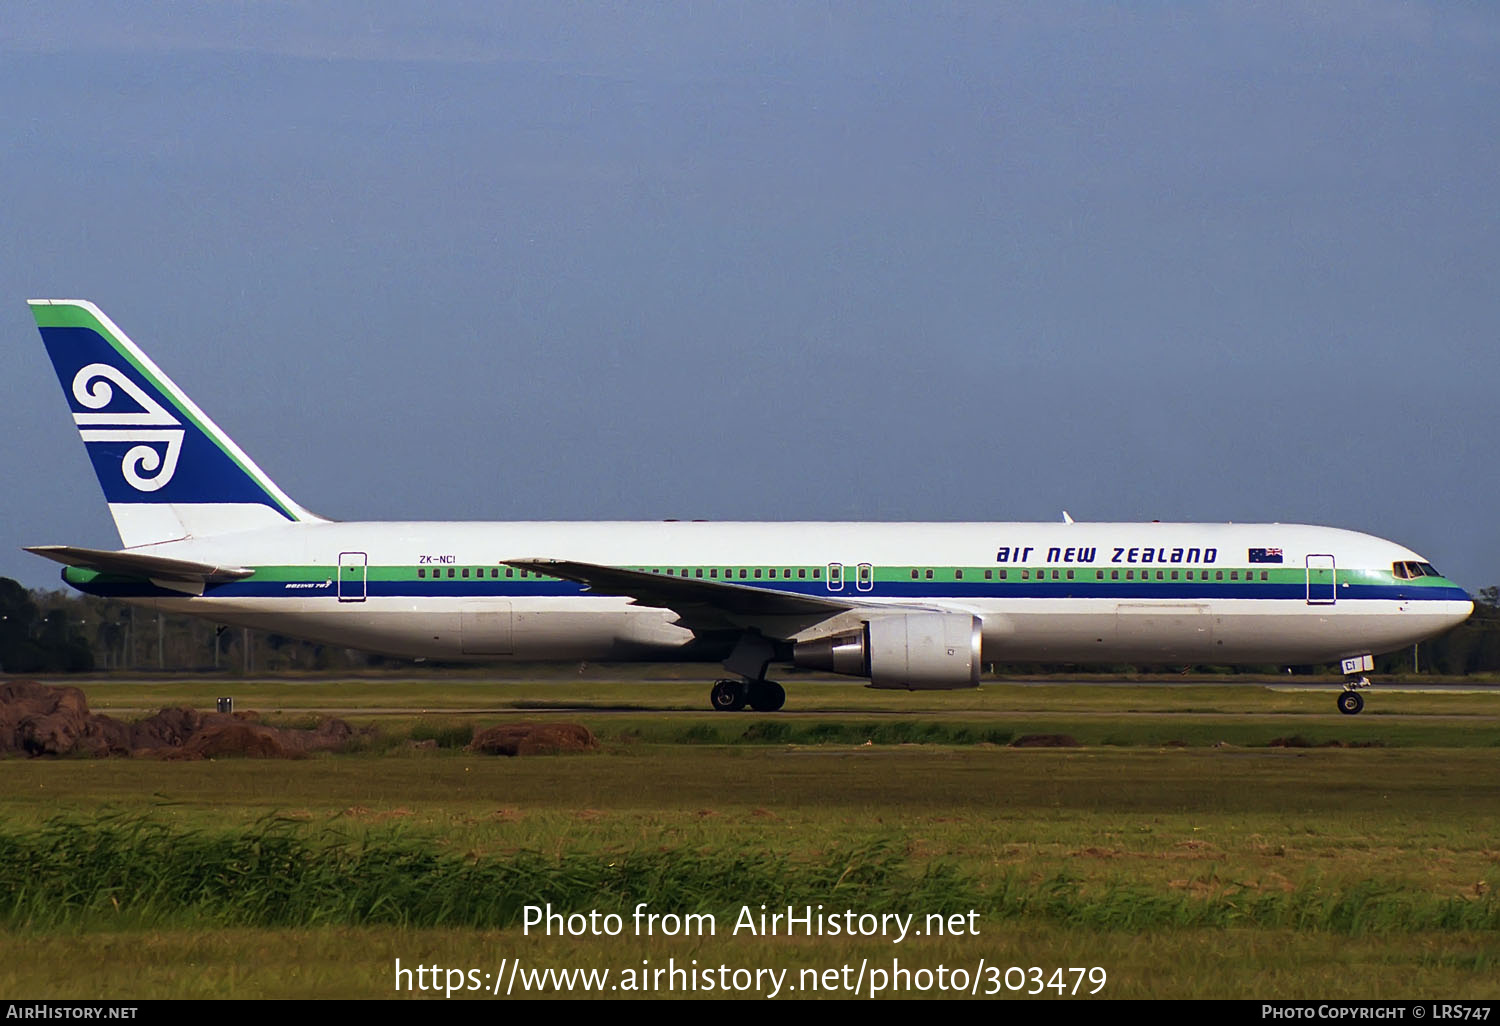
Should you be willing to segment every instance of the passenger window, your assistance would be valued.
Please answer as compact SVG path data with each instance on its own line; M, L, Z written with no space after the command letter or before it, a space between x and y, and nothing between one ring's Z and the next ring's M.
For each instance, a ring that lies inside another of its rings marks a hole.
M762 569L757 568L753 571L753 575L755 579L760 579L762 576Z
M807 571L804 569L798 569L798 575L799 579L805 579L807 575Z
M1164 571L1158 570L1156 573L1156 580L1164 580Z
M925 572L925 578L929 580L933 579L933 570L928 568Z
M703 570L700 568L695 571L696 578L703 578L704 574L703 575Z
M955 571L955 580L961 580L963 577L963 572L960 568Z
M1075 580L1075 571L1070 569L1066 571L1066 578L1069 580Z
M911 571L911 579L919 579L920 573L915 567Z
M1111 570L1111 580L1119 580L1119 570Z
M1224 573L1221 569L1220 571L1216 571L1215 576L1216 580L1222 581L1224 578Z
M455 577L455 572L454 568L447 568L447 577L451 578Z
M1170 579L1174 581L1179 580L1179 572L1175 570L1171 572Z
M717 578L718 572L716 568L710 570L710 578Z
M1133 580L1134 578L1133 574L1133 570L1126 570L1126 580Z
M985 569L985 579L989 580L993 579L993 571L989 569Z
M468 568L463 568L461 576L466 579L470 576L470 572Z
M426 578L426 572L425 568L419 568L418 575L419 578Z
M1029 580L1029 570L1023 569L1022 572L1022 580Z
M1260 577L1261 581L1268 581L1268 571L1260 571Z
M1230 573L1230 580L1233 581L1238 580L1238 575L1237 571L1231 570Z

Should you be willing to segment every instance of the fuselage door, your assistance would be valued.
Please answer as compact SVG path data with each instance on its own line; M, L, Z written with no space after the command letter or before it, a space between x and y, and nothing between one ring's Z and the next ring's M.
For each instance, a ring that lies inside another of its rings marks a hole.
M873 590L873 568L871 564L867 563L860 563L857 567L857 576L856 581L857 589L862 592L867 592Z
M339 559L337 593L339 602L361 602L366 600L368 560L367 554L363 552L340 552Z
M1337 591L1335 557L1331 554L1308 554L1306 558L1306 600L1308 604L1336 604Z

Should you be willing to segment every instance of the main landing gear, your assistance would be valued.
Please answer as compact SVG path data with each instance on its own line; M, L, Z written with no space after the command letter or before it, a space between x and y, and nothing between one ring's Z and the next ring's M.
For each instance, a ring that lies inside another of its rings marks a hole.
M1343 689L1337 697L1337 705L1340 712L1347 715L1356 715L1364 708L1364 700L1357 689L1370 687L1371 683L1367 677L1362 676L1355 680L1346 680L1343 685Z
M783 707L786 696L784 689L779 683L762 679L752 680L723 680L716 681L711 692L711 704L716 711L741 711L747 706L758 712L775 712Z

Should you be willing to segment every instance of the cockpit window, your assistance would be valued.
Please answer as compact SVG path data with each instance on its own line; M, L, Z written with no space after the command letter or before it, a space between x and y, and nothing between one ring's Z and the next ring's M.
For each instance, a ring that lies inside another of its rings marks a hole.
M1424 562L1418 564L1424 576L1440 577L1441 575L1432 564Z
M1397 579L1408 580L1427 576L1440 577L1441 575L1432 564L1424 562L1409 561L1393 562L1392 570L1394 575Z

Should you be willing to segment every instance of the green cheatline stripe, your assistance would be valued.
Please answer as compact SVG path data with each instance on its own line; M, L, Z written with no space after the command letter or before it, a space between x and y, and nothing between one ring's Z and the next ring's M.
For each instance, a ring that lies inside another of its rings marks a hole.
M876 567L873 573L874 582L900 583L912 581L911 572L917 569L919 582L927 581L926 570L934 571L931 580L968 583L1017 583L1022 581L1021 570L1031 574L1025 581L1052 580L1051 571L1057 570L1059 583L1067 582L1067 567L1027 567L1012 565L1006 568L1008 576L1002 580L994 566L934 567ZM402 565L369 565L366 579L373 581L464 580L463 571L482 572L485 580L491 580L490 570L499 569L499 579L506 579L506 570L512 570L511 580L521 580L522 571L494 564L466 563L417 567ZM673 564L674 576L681 580L686 569L690 579L697 580L697 570L703 570L703 580L740 582L739 570L747 571L746 583L779 583L789 580L782 575L789 568L794 575L790 580L827 582L824 577L813 578L814 570L826 575L826 565L803 566L783 564L776 566L777 577L773 579L764 575L771 568L716 564L700 566ZM1302 584L1308 578L1303 568L1268 569L1237 567L1216 567L1206 571L1194 567L1192 583L1229 583L1231 571L1239 575L1234 583L1267 584ZM255 567L254 582L301 582L331 579L339 568L333 564L315 565L275 565ZM1398 580L1387 570L1340 570L1337 578L1342 582L1371 586L1440 587L1453 588L1458 586L1445 578L1424 578L1413 580ZM1126 583L1125 567L1073 567L1075 583ZM1155 568L1135 566L1136 576L1130 581L1156 583ZM846 565L844 579L846 588L857 584L852 568ZM558 580L527 571L526 580ZM625 563L624 568L649 571L654 568ZM1170 583L1172 570L1165 569L1162 581ZM1114 580L1109 574L1119 568L1120 578ZM717 570L721 576L713 579L709 576L711 570ZM994 571L992 579L983 577L986 570ZM763 572L759 579L752 576L757 568ZM1148 579L1140 575L1148 569L1152 573ZM1221 568L1224 574L1222 582L1216 577ZM1268 574L1265 582L1259 578L1262 572ZM1179 583L1189 583L1185 577L1179 577ZM732 578L725 576L726 569L734 574ZM1211 573L1206 581L1201 574L1205 572ZM447 573L450 568L455 572L451 579ZM1103 572L1104 578L1095 577L1096 572ZM1314 583L1321 579L1315 570ZM1046 570L1045 579L1036 575ZM664 577L667 567L659 567ZM805 570L806 578L796 575ZM426 572L420 579L419 570ZM1178 566L1179 573L1187 572Z
M172 391L165 387L159 378L142 365L116 337L87 308L71 305L32 305L32 310L38 327L79 327L93 330L107 341L113 349L155 387L168 402L216 444L226 456L260 487L273 506L295 521L298 517L276 497L263 476L252 471L228 448L220 442L216 432L211 431L188 409L179 407L171 398Z

